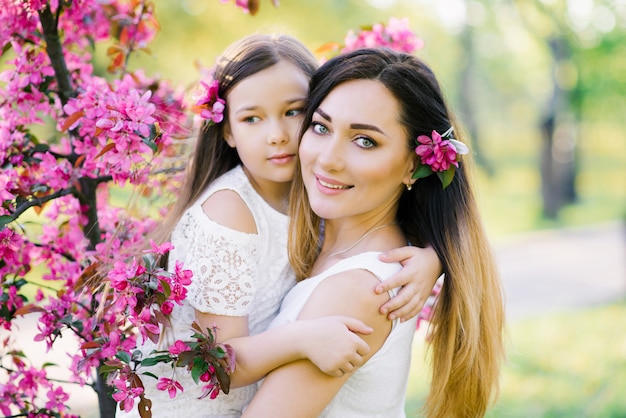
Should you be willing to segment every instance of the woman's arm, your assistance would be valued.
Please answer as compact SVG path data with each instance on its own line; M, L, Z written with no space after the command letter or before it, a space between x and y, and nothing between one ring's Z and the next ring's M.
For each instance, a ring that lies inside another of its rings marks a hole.
M380 307L380 312L388 315L390 320L398 318L403 322L417 315L423 308L437 280L443 272L441 263L434 249L430 246L423 248L411 246L406 246L385 252L379 257L382 262L400 262L403 266L402 270L387 280L378 284L374 290L378 293L384 293L396 287L402 287L397 295Z
M333 398L351 374L356 369L356 365L347 365L343 377L333 378L323 373L309 361L303 360L287 364L272 371L265 379L250 405L245 411L243 417L317 417ZM297 323L303 320L308 320L334 315L348 315L371 325L374 331L363 338L371 348L370 352L363 357L366 362L383 344L391 329L391 322L383 315L379 314L375 308L390 298L387 294L376 294L371 291L378 281L375 276L365 270L351 270L326 278L316 289L310 297L300 314ZM325 344L333 347L334 341L326 339Z

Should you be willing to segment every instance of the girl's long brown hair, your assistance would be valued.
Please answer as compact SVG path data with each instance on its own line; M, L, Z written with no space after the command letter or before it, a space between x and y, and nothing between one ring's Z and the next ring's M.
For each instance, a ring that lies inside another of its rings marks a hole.
M504 310L502 290L494 258L483 227L471 186L468 167L470 160L464 156L451 184L444 190L436 174L416 181L411 191L405 191L400 199L397 220L406 236L416 246L432 245L444 266L445 280L431 323L432 376L430 392L424 407L427 416L432 418L481 417L497 395L501 362L504 356ZM362 49L331 59L318 70L311 80L303 131L310 123L314 112L329 93L339 84L356 79L370 79L379 81L394 95L402 110L398 117L408 133L407 144L412 149L416 148L415 138L422 134L430 136L433 129L442 134L454 123L436 78L428 66L414 56L385 49ZM308 277L318 252L320 219L311 211L298 166L292 186L290 206L291 223L289 239L290 259L299 280Z
M219 81L218 97L226 99L230 91L241 81L284 60L292 64L309 76L313 74L318 65L312 53L301 43L293 37L286 35L254 34L243 38L229 46L216 62L214 78ZM199 197L205 188L219 177L241 163L236 150L228 145L224 138L224 123L210 124L205 122L202 126L196 141L195 150L186 171L181 190L175 203L162 224L151 238L158 243L167 242L175 226L183 214ZM228 119L228 101L224 114L224 121Z

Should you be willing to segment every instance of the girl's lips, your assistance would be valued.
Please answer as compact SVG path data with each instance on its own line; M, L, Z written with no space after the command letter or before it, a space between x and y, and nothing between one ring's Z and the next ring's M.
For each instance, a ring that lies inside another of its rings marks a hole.
M291 162L295 158L295 154L277 154L268 158L268 160L276 164L285 164Z

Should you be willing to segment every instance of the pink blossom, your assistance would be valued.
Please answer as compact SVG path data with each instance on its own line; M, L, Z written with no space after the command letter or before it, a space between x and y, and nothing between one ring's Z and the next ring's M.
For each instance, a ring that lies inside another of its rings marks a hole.
M117 379L114 382L114 384L116 391L112 396L114 400L121 404L121 408L126 412L130 412L133 408L134 404L134 398L139 397L143 393L144 389L140 387L130 388L123 380Z
M66 403L69 398L69 394L63 391L63 387L58 387L52 390L49 390L47 394L48 402L46 402L46 408L53 410L62 411L66 409Z
M4 260L5 263L19 263L19 251L23 243L23 239L21 235L17 234L11 229L6 227L0 230L0 259Z
M391 17L387 25L379 23L374 24L371 29L362 29L357 32L349 31L344 40L344 47L341 52L347 52L366 47L388 47L395 50L407 53L412 53L419 49L423 48L424 44L423 40L417 37L413 31L409 28L409 23L407 18L401 19Z
M457 151L454 145L449 140L443 140L441 136L437 131L433 130L432 133L432 137L430 137L423 135L418 136L417 140L421 145L417 146L415 150L416 154L420 156L422 164L429 166L434 172L442 172L447 170L451 164L458 168Z
M203 386L203 392L199 398L200 399L202 399L208 396L209 396L210 399L214 399L218 396L220 391L220 387L218 383L214 382L211 382L213 383Z
M167 390L171 399L172 399L176 396L177 390L183 392L184 390L181 384L177 381L167 378L160 378L156 386L157 389L163 391Z
M5 173L0 173L0 201L13 200L16 196L8 191L14 187L15 187L11 179Z
M219 84L219 80L214 80L209 84L203 81L200 82L201 86L204 90L199 99L191 109L195 113L199 115L203 119L211 121L215 123L219 123L223 121L223 113L225 109L225 101L218 96Z
M163 255L170 252L174 247L170 242L166 242L160 245L160 246L156 244L153 240L150 240L150 244L153 252L158 255ZM145 250L144 252L149 252L149 250Z
M129 321L139 330L143 340L144 341L148 339L148 333L157 335L160 333L160 329L152 315L149 308L144 308L138 315L129 317Z
M191 279L193 276L193 272L188 269L183 270L183 262L176 260L175 265L175 271L173 277L175 282L180 284L186 286L191 284Z
M180 340L176 340L174 344L169 347L168 350L172 355L177 355L184 351L186 351L190 350L190 347Z

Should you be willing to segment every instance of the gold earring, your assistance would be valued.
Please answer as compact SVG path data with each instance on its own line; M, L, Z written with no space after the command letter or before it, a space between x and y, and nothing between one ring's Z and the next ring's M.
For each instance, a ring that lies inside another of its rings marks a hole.
M409 191L413 190L412 189L412 185L413 184L410 183L406 184L406 189Z

